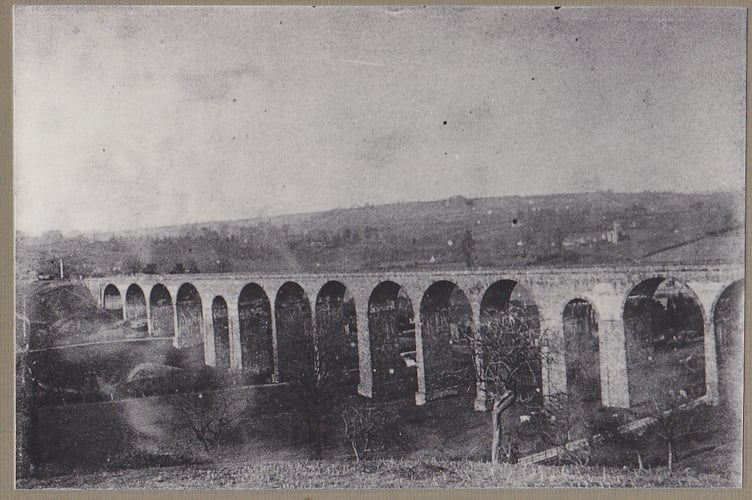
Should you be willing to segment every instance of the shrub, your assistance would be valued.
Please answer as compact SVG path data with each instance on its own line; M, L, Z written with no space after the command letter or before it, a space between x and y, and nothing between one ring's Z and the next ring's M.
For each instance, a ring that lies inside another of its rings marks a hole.
M393 411L371 404L346 404L339 413L344 424L344 434L346 442L353 451L356 461L360 461L365 455L371 452L383 450L387 441L386 430L396 424L398 417Z
M241 416L240 408L223 390L211 393L183 394L177 395L175 408L179 414L178 424L190 429L195 439L199 442L206 453L212 456L216 456L221 441L228 433L234 424Z

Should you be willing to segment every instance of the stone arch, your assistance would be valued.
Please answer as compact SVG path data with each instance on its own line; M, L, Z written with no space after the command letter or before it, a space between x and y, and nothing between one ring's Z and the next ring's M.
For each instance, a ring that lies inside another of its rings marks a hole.
M238 298L239 331L241 350L241 367L255 377L258 382L270 382L274 368L273 340L271 306L267 295L261 286L255 283L249 283L242 290Z
M321 352L328 356L337 369L340 382L354 385L358 383L358 370L359 366L358 349L357 315L353 296L344 284L338 281L329 281L322 286L317 296L315 305L316 311L316 341Z
M150 319L152 326L152 334L155 336L174 336L175 331L174 318L174 312L171 294L167 288L163 285L158 283L152 287L149 300L150 315Z
M123 302L121 294L118 288L113 284L107 284L104 289L102 303L104 309L121 319L123 318Z
M733 282L722 290L713 307L712 318L715 334L716 355L718 372L718 382L720 399L722 403L728 403L740 416L743 398L743 382L740 374L743 374L744 344L744 279Z
M509 316L517 318L517 323L524 323L526 329L536 335L540 333L540 317L538 308L530 292L516 281L504 279L492 283L483 294L480 307L480 323L479 327L482 339L501 335L500 343L504 345L504 336L513 334L515 332L506 332ZM539 401L542 399L543 388L542 371L542 360L540 355L537 359L531 361L527 369L523 370L523 375L519 377L517 391L521 394ZM484 357L491 353L480 353Z
M598 315L593 305L587 299L576 298L571 300L566 304L562 313L563 336L564 340L566 366L567 398L570 403L569 407L574 413L575 421L585 422L587 416L591 415L601 404L600 363L598 321Z
M144 332L148 330L147 320L146 301L145 295L141 287L134 283L127 288L125 298L125 309L126 319L130 327Z
M631 289L623 305L623 317L630 407L645 411L654 410L654 400L660 403L666 402L672 395L693 398L705 394L704 314L700 300L689 286L673 278L659 276L643 280Z
M222 296L217 296L213 299L211 308L212 314L212 323L214 338L215 368L228 370L230 367L230 347L229 324L228 308L225 300Z
M400 285L391 281L383 281L376 286L370 295L368 305L368 319L373 380L373 398L394 398L411 397L417 392L417 372L414 313L411 300Z
M451 281L442 280L432 283L424 292L420 306L420 315L426 390L427 399L432 399L446 394L466 393L475 383L471 338L475 335L472 308L467 296L461 288Z
M176 335L178 346L184 350L185 364L193 366L201 366L205 364L204 355L203 322L202 301L198 291L191 283L184 283L179 287L176 297Z
M309 376L313 366L313 341L311 311L309 300L303 288L297 283L288 281L281 286L276 294L274 310L277 335L279 366L279 372L281 380L293 380Z

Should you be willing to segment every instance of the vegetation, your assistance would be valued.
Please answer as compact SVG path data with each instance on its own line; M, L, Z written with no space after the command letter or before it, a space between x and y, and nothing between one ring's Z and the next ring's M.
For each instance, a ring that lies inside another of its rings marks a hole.
M231 400L227 392L217 391L205 394L201 392L197 393L179 394L176 399L177 403L175 407L178 413L177 425L189 428L206 453L212 456L216 456L219 447L223 439L241 415L241 408Z
M548 332L541 333L525 312L524 308L510 304L503 309L483 318L479 333L471 338L475 351L480 354L477 373L478 380L484 385L488 398L493 402L491 410L492 428L492 438L491 461L497 463L501 462L502 450L502 414L518 401L528 403L542 403L541 384L541 366L542 356L549 353L541 348L546 340L550 336ZM509 462L516 462L512 447L506 453Z
M308 461L182 466L148 470L119 471L106 474L81 474L44 479L19 480L16 487L23 488L166 489L283 489L358 488L581 488L665 487L692 488L727 487L734 484L725 473L699 473L689 470L668 474L664 468L637 472L620 468L567 466L513 466L464 461L426 460L398 460L388 459L356 463L352 462Z
M396 414L375 404L351 404L344 404L340 411L340 415L344 425L344 435L347 442L353 451L356 461L360 461L369 454L383 450L385 446L385 432L387 427L395 425L398 418Z
M653 398L655 413L654 434L666 447L666 463L668 471L672 473L677 448L682 444L699 433L703 432L704 427L709 424L708 413L704 407L696 408L691 407L692 397L683 391L676 393L670 390L665 396L660 398L661 404L658 398Z
M339 384L343 377L339 374L343 368L342 363L338 362L333 351L325 348L325 335L317 335L309 342L302 342L298 344L298 349L292 365L285 372L287 381L293 396L294 405L304 420L314 457L320 456L322 446L324 419L331 416L343 394L343 387Z
M111 234L64 236L56 231L39 236L17 235L17 276L36 277L38 273L57 274L60 258L64 261L67 276L91 276L139 272L152 274L195 272L363 270L387 268L424 268L501 267L510 265L616 263L634 259L732 230L743 226L743 193L682 194L672 193L588 193L580 194L474 199L456 198L431 202L398 204L230 222L220 222ZM720 259L743 257L742 237L736 247L710 248L708 252ZM616 222L622 223L623 237L617 245L601 239Z

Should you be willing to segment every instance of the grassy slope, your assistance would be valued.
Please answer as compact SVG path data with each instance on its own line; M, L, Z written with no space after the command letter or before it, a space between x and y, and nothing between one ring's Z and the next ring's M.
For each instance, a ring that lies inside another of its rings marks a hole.
M138 333L123 326L120 322L121 318L98 307L90 291L82 285L62 281L19 283L16 294L17 310L21 313L25 312L31 324L32 337L29 341L31 349L43 348L132 337Z
M137 258L142 264L155 263L160 272L168 272L175 263L195 262L201 271L290 271L363 270L385 268L462 268L466 265L461 244L464 233L470 230L474 244L474 265L489 267L531 264L582 264L632 261L673 246L700 238L712 232L740 226L743 212L743 197L734 193L691 194L667 193L584 193L541 196L468 199L457 197L445 200L340 209L323 212L234 221L222 221L117 233L117 239L107 243L107 234L76 238L53 237L21 238L18 242L19 273L50 267L52 273L61 257L72 272L86 274L97 269L106 275L124 264L126 258ZM704 249L708 255L688 254L691 259L738 259L738 252L723 246L711 245ZM617 245L600 241L601 234L619 220L627 237ZM342 235L346 231L359 233L359 240L331 242L335 234ZM598 240L583 245L578 242L582 238ZM178 235L192 235L187 239L179 240Z

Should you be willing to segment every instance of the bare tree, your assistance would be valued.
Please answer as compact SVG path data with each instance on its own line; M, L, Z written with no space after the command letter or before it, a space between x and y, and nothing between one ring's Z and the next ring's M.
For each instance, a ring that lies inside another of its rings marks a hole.
M241 412L225 392L221 391L194 394L186 393L177 395L175 408L179 416L179 422L190 429L196 440L200 443L207 454L216 456L222 438L226 435L233 425L241 416Z
M466 265L469 268L473 267L475 260L475 241L473 237L471 229L466 229L462 237L460 246L463 258Z
M633 416L628 409L607 408L601 407L590 419L588 425L588 447L592 450L598 451L598 448L605 447L600 451L608 451L611 459L618 454L614 453L613 447L628 454L619 465L629 462L629 457L633 452L639 470L644 470L644 463L643 456L648 441L645 435L645 427L641 427L631 430L626 430L625 425L631 421Z
M340 412L340 416L344 424L344 433L346 441L351 447L358 462L368 453L381 450L385 447L384 438L385 428L394 423L395 417L391 412L378 408L373 405L358 405L350 404L344 406Z
M289 384L293 395L292 401L298 411L303 415L314 456L318 457L321 453L322 445L324 418L333 413L344 393L342 383L345 378L343 373L346 368L338 355L339 351L335 344L341 332L317 331L312 335L304 324L292 317L289 322L295 333L295 341L288 343L289 348L295 348L295 355L289 359L282 375ZM284 314L294 315L293 310Z
M544 405L535 405L531 414L527 416L526 427L549 448L555 448L558 454L556 459L558 463L589 465L591 458L591 436L587 435L579 447L569 447L574 432L582 425L582 418L575 408L580 404L577 400L564 393L548 395Z
M655 412L653 416L655 420L655 435L666 445L667 467L670 474L673 470L673 466L676 456L677 446L698 432L704 420L705 414L702 409L693 407L690 395L684 390L677 392L670 390L660 400L652 396Z
M499 463L502 455L502 414L519 401L530 403L536 400L540 402L541 367L544 357L550 355L551 349L547 344L550 337L547 332L540 332L523 307L510 304L503 309L484 316L476 335L470 338L479 362L476 363L476 377L485 388L487 398L493 401L491 414L492 424L492 463Z

